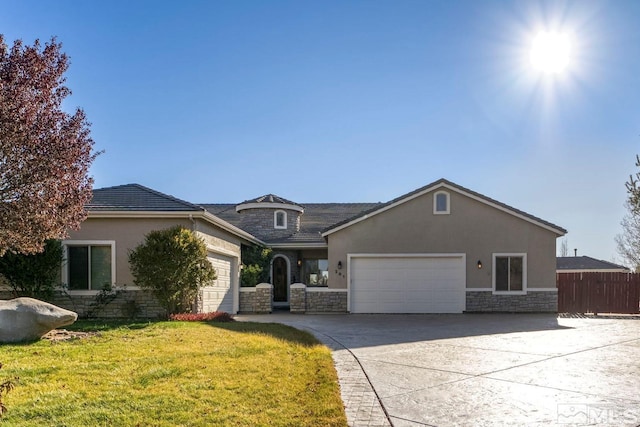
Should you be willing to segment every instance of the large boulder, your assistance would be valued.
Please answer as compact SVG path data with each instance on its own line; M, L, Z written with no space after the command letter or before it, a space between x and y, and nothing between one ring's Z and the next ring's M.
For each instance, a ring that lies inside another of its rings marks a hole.
M31 298L22 297L10 300L4 300L0 301L0 342L8 343L15 342L31 341L39 339L45 334L51 330L56 328L74 323L77 319L77 313L67 310L46 302Z

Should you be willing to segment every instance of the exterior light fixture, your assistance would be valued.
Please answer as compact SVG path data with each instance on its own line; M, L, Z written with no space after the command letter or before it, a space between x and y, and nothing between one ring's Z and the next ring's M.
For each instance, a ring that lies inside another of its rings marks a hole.
M302 263L302 261L303 260L299 259L297 261L297 266L300 267L301 267Z
M337 265L338 270L341 270L342 268L342 263L340 260Z
M482 264L481 260L478 260L477 263L477 267L478 269L482 269Z

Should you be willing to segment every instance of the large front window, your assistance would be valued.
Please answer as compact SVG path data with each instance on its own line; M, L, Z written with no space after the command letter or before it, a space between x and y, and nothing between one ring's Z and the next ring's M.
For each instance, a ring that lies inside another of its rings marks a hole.
M311 260L305 260L304 264L305 284L309 286L327 286L328 282L328 260L324 259L313 259Z
M75 244L70 242L66 244L66 280L69 290L100 290L113 284L113 244Z
M521 292L526 290L526 255L521 254L511 255L506 255L496 254L494 257L494 291L499 292Z

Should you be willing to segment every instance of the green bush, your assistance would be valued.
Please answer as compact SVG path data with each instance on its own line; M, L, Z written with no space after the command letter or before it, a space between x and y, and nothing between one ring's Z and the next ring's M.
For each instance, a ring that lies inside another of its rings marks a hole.
M259 246L243 246L241 247L242 269L240 275L241 286L248 287L256 286L257 284L269 281L269 274L271 261L273 257L273 254L271 249Z
M204 241L196 236L193 232L180 226L176 226L165 230L153 231L146 235L144 242L129 253L129 261L135 284L145 290L151 291L169 315L180 312L190 312L196 299L198 289L217 278L215 270L207 258L207 251Z
M45 300L51 297L56 286L59 285L60 273L60 269L63 258L63 252L61 243L57 240L48 240L42 252L30 255L8 252L0 258L0 273L16 295L36 298Z

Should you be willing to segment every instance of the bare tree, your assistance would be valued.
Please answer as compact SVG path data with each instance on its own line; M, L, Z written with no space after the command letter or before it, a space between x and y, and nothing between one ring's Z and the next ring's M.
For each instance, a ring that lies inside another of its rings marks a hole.
M41 251L46 240L64 237L69 228L77 228L86 216L84 205L90 200L93 181L88 175L89 168L97 154L92 153L93 141L90 137L89 124L82 109L76 109L73 115L68 114L60 108L63 101L71 92L64 84L69 61L54 38L43 47L37 39L33 46L26 46L18 39L10 50L0 34L0 256L7 251L29 254Z
M566 238L563 238L559 250L559 256L561 257L565 257L569 256L568 241Z
M628 266L636 271L640 271L640 176L640 172L636 172L635 175L631 175L626 185L628 196L626 207L628 211L621 222L623 233L615 237L618 252ZM637 155L635 165L640 168L640 156Z

